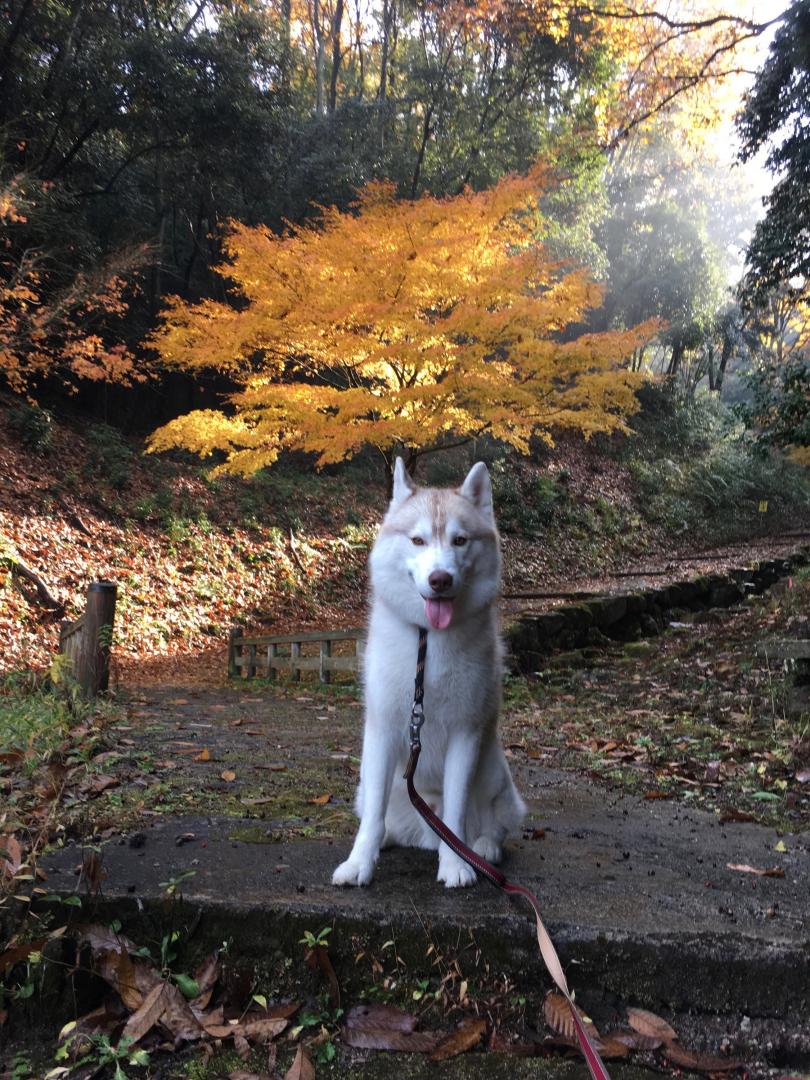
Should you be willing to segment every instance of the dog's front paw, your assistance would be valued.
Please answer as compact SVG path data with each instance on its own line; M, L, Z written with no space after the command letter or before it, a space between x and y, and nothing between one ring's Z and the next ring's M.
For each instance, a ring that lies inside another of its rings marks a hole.
M495 840L487 836L483 835L477 839L473 845L473 850L485 860L496 865L502 860L502 848Z
M440 860L438 876L437 880L444 883L447 888L467 887L475 884L477 876L475 870L456 856Z
M338 886L364 886L369 884L373 878L374 868L374 862L361 862L350 857L336 868L332 876L332 884Z

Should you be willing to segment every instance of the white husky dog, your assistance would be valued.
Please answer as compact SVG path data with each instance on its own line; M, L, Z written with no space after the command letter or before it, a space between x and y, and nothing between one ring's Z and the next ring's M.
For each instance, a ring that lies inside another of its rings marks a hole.
M501 692L502 659L495 606L500 580L500 554L489 475L483 462L474 465L459 489L417 488L397 458L391 503L370 556L372 603L364 664L365 720L361 775L355 806L361 823L350 855L333 873L334 885L369 885L381 847L396 845L421 847L439 851L438 879L449 888L474 884L476 873L431 831L411 806L402 775L409 756L409 721L413 698L419 627L428 628L424 707L423 750L416 776L417 789L453 832L491 863L500 861L504 836L520 824L526 809L515 788L496 732Z

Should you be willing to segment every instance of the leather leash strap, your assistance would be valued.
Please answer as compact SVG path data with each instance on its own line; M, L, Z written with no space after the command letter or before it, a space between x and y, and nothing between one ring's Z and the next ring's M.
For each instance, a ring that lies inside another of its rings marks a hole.
M520 895L530 903L535 913L537 937L541 955L552 978L568 1002L579 1045L594 1080L610 1080L609 1075L574 1005L559 958L541 917L539 902L534 894L525 886L509 881L504 874L463 843L428 806L415 789L414 776L421 751L420 731L425 718L423 709L425 668L427 645L427 630L420 628L413 706L410 727L410 756L404 777L411 803L429 826L452 850L478 873L509 895Z

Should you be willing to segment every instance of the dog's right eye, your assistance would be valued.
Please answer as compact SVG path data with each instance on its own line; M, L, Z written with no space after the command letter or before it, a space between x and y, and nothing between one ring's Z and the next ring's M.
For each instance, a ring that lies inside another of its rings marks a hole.
M421 537L417 536L413 536L411 539L412 544L416 546L424 546L425 541Z

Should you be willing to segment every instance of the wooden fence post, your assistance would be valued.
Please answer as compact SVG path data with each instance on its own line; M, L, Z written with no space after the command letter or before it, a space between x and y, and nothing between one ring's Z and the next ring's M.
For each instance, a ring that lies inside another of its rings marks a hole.
M232 678L240 677L240 668L237 662L238 639L244 636L244 630L240 627L232 627L229 633L228 662L228 676Z
M75 660L74 675L82 690L89 697L94 697L98 692L107 690L109 683L109 665L117 592L117 584L107 581L92 582L88 589L81 643Z

